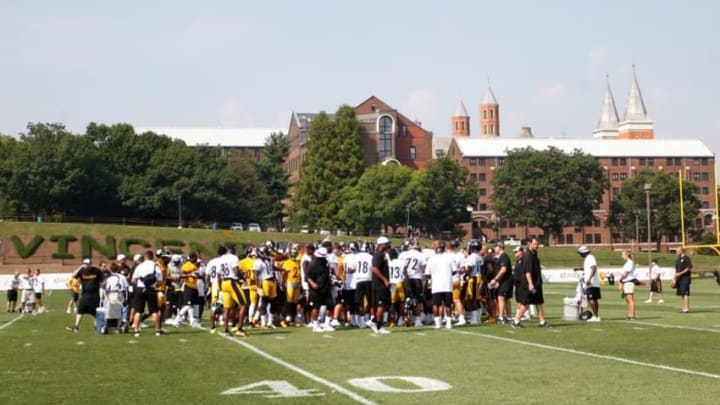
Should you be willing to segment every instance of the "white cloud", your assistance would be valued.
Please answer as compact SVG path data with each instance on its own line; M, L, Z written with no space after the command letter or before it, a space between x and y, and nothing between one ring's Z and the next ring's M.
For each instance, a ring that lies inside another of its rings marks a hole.
M438 97L434 92L427 90L416 90L409 94L399 110L403 114L414 120L422 121L424 129L433 130L431 126L437 124L436 120L437 112L441 110ZM441 128L435 128L435 130L439 130Z
M245 107L235 98L230 98L220 107L219 117L221 126L241 126L250 127L254 126L254 122L253 118Z

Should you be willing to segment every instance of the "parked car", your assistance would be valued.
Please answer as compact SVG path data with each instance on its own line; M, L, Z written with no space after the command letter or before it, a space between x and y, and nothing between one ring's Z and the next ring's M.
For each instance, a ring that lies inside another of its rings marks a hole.
M261 228L259 224L255 223L249 223L247 229L250 232L261 232Z
M309 234L310 232L310 230L308 226L304 226L300 228L300 233L305 234Z
M232 230L239 231L243 231L244 229L242 223L232 223L231 227L229 228Z

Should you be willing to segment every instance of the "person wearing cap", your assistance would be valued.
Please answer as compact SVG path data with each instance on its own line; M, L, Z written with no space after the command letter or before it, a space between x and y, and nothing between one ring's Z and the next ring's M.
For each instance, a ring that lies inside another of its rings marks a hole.
M390 287L389 262L387 255L387 251L391 248L391 242L387 237L382 236L377 239L375 252L372 261L372 276L371 307L375 309L370 311L374 316L374 320L375 328L372 328L375 333L386 334L391 332L383 326L384 315L391 301Z
M177 290L179 295L178 308L178 312L174 324L175 327L179 327L186 316L190 318L190 326L194 328L200 328L199 310L200 298L198 291L198 279L205 275L199 273L198 263L200 258L196 252L192 252L188 255L188 259L181 267L181 274L179 277L182 281L182 286Z
M116 262L118 266L118 270L120 274L124 276L129 282L130 272L130 267L127 263L127 259L125 255L123 254L118 254L116 258Z
M578 248L578 254L584 258L583 265L583 272L582 276L585 284L587 300L593 315L586 322L600 322L599 311L599 301L601 298L601 294L599 276L596 259L587 246L583 245Z
M72 273L71 277L78 279L80 281L82 294L79 300L74 325L65 329L75 333L79 332L79 328L83 315L88 314L95 317L97 308L100 303L100 290L104 281L104 277L102 272L99 268L92 266L90 258L84 258L80 266Z
M664 302L662 291L662 283L661 276L662 274L659 266L658 265L657 259L652 259L650 266L650 292L648 300L644 303L652 303L653 301L654 294L657 294L659 297L658 304L663 304Z
M140 325L146 306L154 323L156 337L162 335L166 332L160 328L161 322L160 318L161 314L158 301L157 285L163 282L164 275L159 268L152 250L146 250L144 260L135 268L130 282L135 286L134 291L134 300L133 305L134 309L133 328L135 337L140 337ZM156 279L150 284L151 278Z
M307 280L309 287L309 293L308 306L310 310L311 323L313 332L331 332L335 330L329 323L319 324L319 316L321 307L332 308L333 303L330 290L331 282L329 268L327 260L328 252L325 247L320 247L314 252L312 261L307 271Z

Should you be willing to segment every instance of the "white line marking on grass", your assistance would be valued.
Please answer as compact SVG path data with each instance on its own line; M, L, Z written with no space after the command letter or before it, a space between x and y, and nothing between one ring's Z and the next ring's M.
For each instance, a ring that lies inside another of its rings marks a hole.
M32 343L25 343L24 345L25 347L29 347L32 346Z
M331 335L323 335L323 338L327 338L331 339L335 337Z
M284 340L287 338L283 336L276 336L275 338L279 340Z
M720 333L720 329L715 329L701 328L684 326L674 325L661 324L648 322L637 321L633 321L634 323L662 328L682 329L687 330L700 331L709 332Z
M644 362L614 356L597 354L590 352L585 352L577 350L537 343L490 335L474 332L456 331L456 333L471 335L502 341L508 343L513 343L549 350L606 360L629 364L639 366L692 375L706 377L720 380L720 375L711 373L681 368Z
M640 331L646 330L646 328L638 327L633 327L632 329Z
M323 378L315 375L303 369L265 352L246 342L228 337L223 336L223 338L242 346L251 351L279 365L289 369L303 376L328 387L335 391L344 395L359 403L369 405L376 405L376 403L371 400L364 397L337 384Z
M20 315L18 316L10 321L9 321L1 326L0 325L0 330L1 330L9 326L20 319L24 318L23 317L23 315Z
M415 332L414 334L418 336L426 336L426 333L420 332Z
M79 345L83 345L86 343L83 341L79 341L75 344Z

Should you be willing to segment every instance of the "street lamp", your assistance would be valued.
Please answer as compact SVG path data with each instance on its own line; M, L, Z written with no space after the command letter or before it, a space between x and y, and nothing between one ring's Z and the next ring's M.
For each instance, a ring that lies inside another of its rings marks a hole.
M651 228L650 197L650 191L652 187L652 183L644 183L644 190L646 194L646 200L647 220L647 224L648 232L647 236L648 254L648 266L650 265L651 259Z

